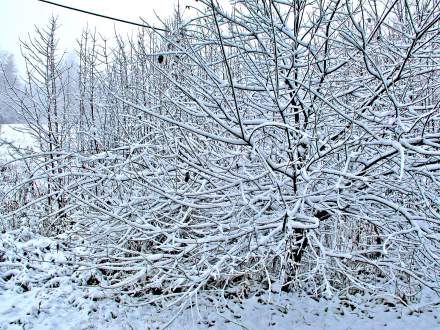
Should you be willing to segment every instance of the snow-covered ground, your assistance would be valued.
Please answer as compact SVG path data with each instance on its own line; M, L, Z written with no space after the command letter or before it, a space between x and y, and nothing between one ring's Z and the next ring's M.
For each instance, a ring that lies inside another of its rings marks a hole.
M34 139L29 132L26 132L26 125L22 124L5 124L0 126L0 157L3 159L9 159L14 152L10 144L14 145L15 147L22 148L36 148L36 144Z
M69 249L64 247L58 241L33 234L27 230L22 229L0 234L0 329L153 329L167 327L171 329L371 329L440 329L440 313L439 306L425 306L421 312L413 312L407 307L393 303L391 298L386 300L361 297L354 297L349 301L337 299L328 300L290 294L273 293L250 297L241 302L235 301L212 302L202 296L192 300L192 306L174 307L161 311L152 306L129 306L137 301L116 292L89 285L92 270L85 269L79 273L72 265L73 257Z

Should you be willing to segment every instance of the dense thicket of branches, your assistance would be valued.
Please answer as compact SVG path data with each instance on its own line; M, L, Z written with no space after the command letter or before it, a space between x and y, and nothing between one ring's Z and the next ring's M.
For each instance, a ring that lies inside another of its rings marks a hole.
M9 213L9 219L39 214L39 227L49 233L62 232L71 244L84 246L81 258L100 271L109 287L139 294L184 297L205 289L228 295L245 295L249 290L306 287L317 293L333 294L350 289L393 292L405 300L415 299L423 286L439 291L440 229L440 169L439 82L440 3L428 0L382 0L360 1L338 0L259 0L237 1L232 11L224 11L216 2L202 0L196 15L184 20L178 10L167 26L169 33L142 30L134 40L118 38L116 47L111 48L93 32L85 30L78 44L78 65L64 69L55 51L56 22L27 45L28 87L16 102L40 139L41 151L26 158L29 168L26 179L8 196L27 190L26 203Z

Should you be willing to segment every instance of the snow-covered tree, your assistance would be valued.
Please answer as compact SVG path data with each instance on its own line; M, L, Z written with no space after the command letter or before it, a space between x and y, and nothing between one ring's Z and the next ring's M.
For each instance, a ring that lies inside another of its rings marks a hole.
M64 157L71 147L70 130L73 121L71 109L70 78L69 67L64 64L63 54L59 54L57 35L57 20L53 17L44 29L36 28L34 37L29 37L29 41L23 41L21 47L26 69L25 72L24 87L15 90L13 99L16 111L20 113L28 128L28 133L32 135L39 147L38 152L33 154L27 164L30 172L26 174L25 183L17 188L28 190L28 186L34 188L35 181L41 184L43 177L46 183L40 188L35 197L42 199L44 208L39 209L43 213L38 213L45 230L53 230L57 228L63 228L64 224L57 221L65 218L65 197L62 190L67 181L61 177L64 172ZM25 159L29 159L29 154Z

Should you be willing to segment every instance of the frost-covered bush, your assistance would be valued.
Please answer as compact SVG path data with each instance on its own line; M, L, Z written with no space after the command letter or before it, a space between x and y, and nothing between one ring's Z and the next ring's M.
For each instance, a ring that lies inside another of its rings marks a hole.
M43 158L41 177L47 179L47 202L43 199L31 206L52 204L47 218L78 248L77 257L94 265L106 287L138 295L182 298L204 291L242 297L257 289L290 291L293 287L327 295L356 291L383 291L399 295L404 300L416 299L422 285L439 292L440 229L439 169L440 151L438 73L439 7L430 1L419 1L417 5L399 1L376 1L376 5L346 1L237 1L233 11L222 10L211 1L200 1L204 7L196 17L185 21L178 14L166 31L141 32L136 40L118 40L118 48L97 50L98 39L86 31L80 43L78 79L80 85L75 123L61 121L67 131L58 130Z

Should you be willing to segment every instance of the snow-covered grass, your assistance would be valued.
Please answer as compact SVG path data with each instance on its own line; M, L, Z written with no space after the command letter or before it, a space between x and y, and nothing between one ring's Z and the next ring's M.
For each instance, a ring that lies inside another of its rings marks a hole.
M241 301L231 300L218 300L202 295L183 305L161 310L151 305L134 306L138 301L121 293L101 288L91 281L93 270L83 268L79 273L72 251L57 240L36 235L25 229L20 229L0 234L0 329L151 329L167 327L171 329L370 329L440 329L440 312L438 306L425 306L421 311L414 312L389 297L380 298L376 297L356 296L326 300L304 295L275 292L252 296Z

